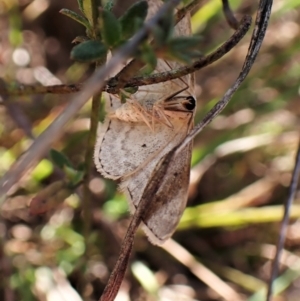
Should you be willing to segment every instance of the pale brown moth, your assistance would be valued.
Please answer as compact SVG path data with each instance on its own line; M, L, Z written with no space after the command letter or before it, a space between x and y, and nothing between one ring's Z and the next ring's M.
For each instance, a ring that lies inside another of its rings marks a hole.
M162 83L141 87L125 104L121 104L119 97L112 95L106 95L107 99L106 106L107 116L105 122L100 127L94 154L95 163L98 170L104 177L121 180L120 189L124 191L128 199L133 214L140 201L145 188L159 160L182 141L193 127L193 123L196 106L196 102L194 94L194 76L190 74L182 78ZM154 194L143 221L143 228L149 239L154 244L161 244L173 234L186 206L189 181L192 142L180 154L173 159L158 191ZM191 35L190 17L188 13L176 26L174 30L174 35L179 36ZM162 72L181 67L181 63L159 59L155 72ZM149 10L147 18L151 18L163 3L159 0L148 0Z

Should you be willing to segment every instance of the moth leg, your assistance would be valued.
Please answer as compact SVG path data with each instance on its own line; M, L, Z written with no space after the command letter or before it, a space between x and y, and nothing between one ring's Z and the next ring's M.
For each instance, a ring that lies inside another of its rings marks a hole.
M157 115L161 123L162 123L168 127L170 128L174 128L172 123L170 121L166 114L164 112L163 104L162 106L161 103L156 103L153 105L152 112L152 124L154 124L155 114Z
M130 100L132 101L127 103L132 107L132 108L141 118L144 123L149 127L152 132L154 132L154 130L153 123L151 127L151 125L148 119L150 118L150 114L149 113L139 102L135 100Z
M155 104L152 106L151 113L145 108L137 101L133 100L129 101L131 102L128 102L136 112L137 113L141 116L144 122L148 125L150 129L154 132L155 126L155 122L157 122L165 125L171 128L173 128L173 127L172 123L171 123L161 107L162 106L158 106ZM148 119L147 118L151 119L151 126Z

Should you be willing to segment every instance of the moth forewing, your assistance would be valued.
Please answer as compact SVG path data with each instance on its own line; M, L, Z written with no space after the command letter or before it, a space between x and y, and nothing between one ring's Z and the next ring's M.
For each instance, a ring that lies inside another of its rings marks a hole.
M143 223L142 227L152 244L159 245L163 244L166 240L172 236L179 222L187 203L190 171L190 162L191 158L192 144L190 144L177 156L172 159L165 175L158 190L149 200L149 205L145 211L147 213L142 217ZM123 190L131 201L131 211L134 213L139 203L143 193L144 187L147 183L142 179L149 179L153 177L153 172L155 171L154 164L150 165L136 173L129 179L125 181L122 185Z
M111 127L111 120L107 115L103 123L99 123L96 143L94 151L94 160L96 168L104 177L115 180L123 176L117 172L106 166L108 163L112 168L113 161L112 163L111 158L107 158L107 161L105 161L106 158L101 159L101 151L103 155L107 151L111 153L106 146L109 143L108 139L113 139L113 137L108 137L107 134ZM115 97L106 93L103 93L105 98L105 109L106 113L114 111L121 105L120 101ZM115 147L117 148L119 142L115 140ZM120 125L118 123L116 126Z

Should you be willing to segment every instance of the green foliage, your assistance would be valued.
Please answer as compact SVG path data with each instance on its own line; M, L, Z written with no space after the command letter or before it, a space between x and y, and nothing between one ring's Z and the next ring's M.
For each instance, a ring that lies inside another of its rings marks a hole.
M107 10L103 9L100 14L100 30L103 41L107 46L113 48L119 45L119 44L121 40L121 25L117 18L115 17L113 13Z
M115 0L107 0L103 7L104 7L105 10L110 11L111 11L114 6L114 4Z
M71 10L65 8L60 10L60 13L71 18L72 19L86 27L89 31L91 28L91 26L88 19L82 16Z
M170 40L167 45L167 49L165 53L167 59L173 59L181 61L185 63L189 64L191 63L193 59L198 58L201 56L201 52L199 50L200 46L200 42L202 38L197 36L193 36L191 37L175 37Z
M102 42L98 41L94 41L90 40L82 43L74 47L71 52L71 58L78 61L85 62L95 62L106 58L107 53L108 49L107 48Z
M122 37L123 39L127 39L134 35L135 33L140 27L143 23L147 15L148 9L148 5L147 1L137 1L139 2L133 4L119 19L121 25L122 33Z
M83 4L84 0L77 0L78 6L81 11L84 12L84 8Z
M16 47L21 45L23 41L23 39L21 31L22 24L21 20L20 11L17 7L13 5L11 11L9 19L10 28L9 35L9 39L10 43Z
M87 19L89 20L90 24L93 24L93 9L92 0L82 0L82 10Z
M150 45L146 42L147 43L143 43L140 47L141 50L140 57L147 65L146 68L143 69L143 74L148 74L152 72L155 68L157 64L157 56L152 46Z
M174 27L174 18L173 11L168 11L153 30L153 33L155 44L159 46L160 47L166 44L172 36Z
M67 166L65 166L63 170L64 170L65 173L67 178L68 178L70 182L69 185L70 187L74 187L78 185L81 181L82 182L84 176L84 172Z
M50 152L50 156L52 160L58 167L62 169L66 166L68 167L72 167L72 165L68 158L63 153L58 151L54 149L51 149Z
M69 180L68 187L72 188L79 184L83 179L84 174L83 170L76 170L72 165L67 156L66 156L62 153L54 149L50 149L50 156L52 160L59 168L63 170L65 174L67 179Z
M39 162L39 163L34 169L32 172L32 176L36 181L40 181L48 177L53 171L53 165L49 160L45 159L44 159Z
M119 218L123 215L128 213L128 205L126 200L125 197L117 194L113 199L107 201L103 206L103 208L102 208L106 216L110 217L110 218L115 220Z
M133 94L137 92L138 91L138 87L127 87L129 88L124 88L124 92L125 91L130 94Z

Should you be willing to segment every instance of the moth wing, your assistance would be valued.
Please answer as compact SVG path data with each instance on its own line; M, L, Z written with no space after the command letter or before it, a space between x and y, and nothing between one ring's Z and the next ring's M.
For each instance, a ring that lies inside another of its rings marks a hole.
M158 190L149 201L152 205L147 208L142 227L149 239L151 243L158 245L163 244L167 239L171 237L177 226L186 206L188 195L188 191L190 171L190 164L192 148L192 144L188 144L182 152L171 160L167 173L162 182ZM126 194L132 205L131 209L134 213L140 201L149 178L159 160L154 161L149 164L143 169L140 170L127 180L121 185L122 189Z
M191 119L192 113L181 113L181 117L170 118L173 128L168 127L164 124L160 123L155 124L154 131L150 131L149 127L144 122L135 123L114 119L107 118L104 123L99 126L99 131L94 153L94 159L97 170L104 176L108 178L115 179L128 176L132 173L146 165L157 157L161 156L161 152L165 149L169 151L171 146L179 143L187 133L189 125L186 121L187 116ZM116 97L109 95L110 108L114 109L118 107L119 101Z
M188 88L191 90L191 94L194 95L194 74L189 74L179 79L175 79L171 81L150 85L140 87L138 92L134 94L134 98L139 99L146 99L150 102L154 103L158 100L168 96L176 91L182 90L184 88ZM178 22L174 28L174 36L190 36L192 32L191 30L190 15L188 12L185 17L179 22ZM184 66L184 64L180 62L174 61L166 61L162 59L158 59L156 68L153 74L158 73L170 71ZM148 11L147 19L151 19L157 12L163 4L163 1L149 0L147 5L149 6Z

